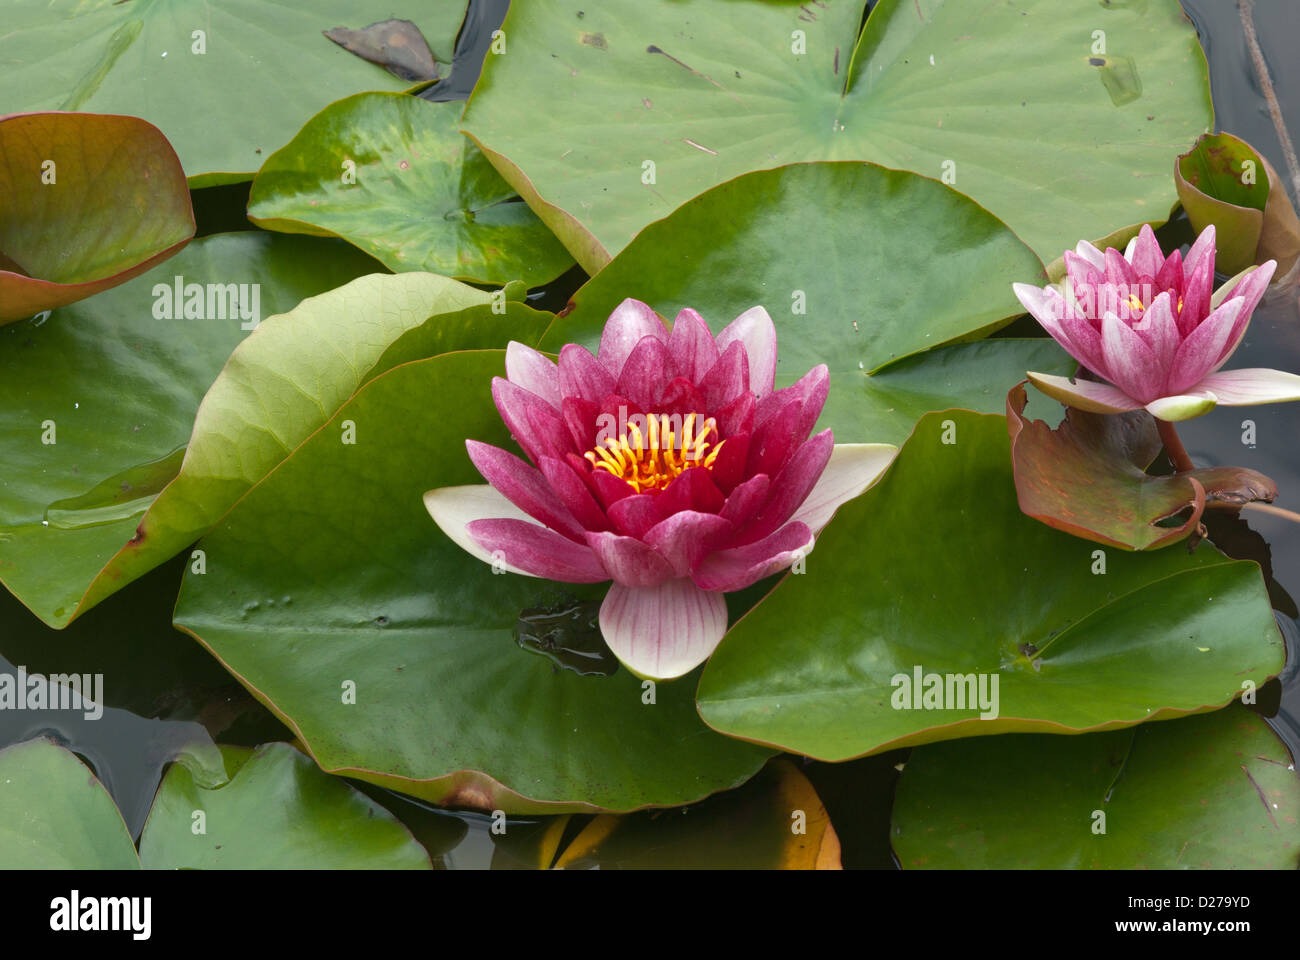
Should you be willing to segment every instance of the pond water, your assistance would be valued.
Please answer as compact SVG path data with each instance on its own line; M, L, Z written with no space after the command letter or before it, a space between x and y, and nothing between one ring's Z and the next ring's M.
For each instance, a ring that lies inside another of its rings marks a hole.
M80 711L0 712L0 747L45 733L86 759L110 791L137 839L168 758L186 743L208 739L251 746L271 740L290 740L293 735L238 684L197 644L171 627L170 614L184 569L183 556L142 578L57 634L45 627L8 593L0 590L0 671L104 673L110 679L102 718L88 720ZM1300 595L1300 528L1282 517L1249 510L1238 519L1215 517L1211 537L1230 554L1259 560L1270 578L1270 593L1288 647L1287 670L1262 696L1260 708L1294 755L1300 755L1300 630L1294 598ZM1256 468L1279 482L1279 506L1300 511L1300 448L1296 409L1287 404L1236 410L1225 407L1181 426L1183 439L1196 464L1233 464ZM1217 127L1249 140L1288 179L1282 144L1262 95L1242 32L1237 5L1219 0L1183 0L1209 58ZM801 765L825 802L841 841L845 867L896 867L887 836L897 765L906 751L841 764L805 763ZM443 811L400 794L356 783L408 825L441 867L462 868L518 865L492 836L486 816ZM1258 36L1291 136L1300 133L1300 65L1293 53L1300 36L1295 0L1256 0L1252 7ZM1300 370L1300 326L1294 289L1259 306L1234 365ZM451 83L432 88L430 99L461 99L471 88L491 35L504 15L507 0L473 0L456 52ZM248 185L201 190L195 199L201 234L249 227L237 213ZM558 311L586 277L577 267L548 288L530 293L531 305ZM521 644L547 647L539 652L557 657L548 622L522 637ZM1190 238L1187 222L1178 219L1160 232L1164 247ZM516 836L544 828L545 817L511 820L510 833ZM1243 420L1254 421L1254 444L1243 443ZM586 651L559 651L585 661Z

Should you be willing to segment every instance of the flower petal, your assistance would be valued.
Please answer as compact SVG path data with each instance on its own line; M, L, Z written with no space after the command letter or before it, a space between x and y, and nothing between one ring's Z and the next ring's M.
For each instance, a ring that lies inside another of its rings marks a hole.
M540 471L505 450L474 440L466 440L466 446L470 459L486 480L516 506L537 521L573 540L583 543L585 530L555 493Z
M624 585L638 587L653 587L674 576L670 564L651 547L634 537L620 535L610 532L589 532L586 537L588 544L612 579Z
M1165 261L1164 255L1152 229L1149 224L1143 224L1137 236L1133 240L1131 256L1126 257L1133 266L1135 274L1140 278L1153 280L1160 271Z
M1170 422L1177 422L1203 415L1213 409L1217 402L1214 393L1199 393L1184 394L1161 397L1146 404L1145 408L1153 417Z
M1103 252L1090 242L1085 240L1080 240L1077 244L1074 253L1088 262L1097 271L1103 271L1105 266L1105 260Z
M1234 297L1209 314L1184 340L1175 356L1164 387L1164 392L1172 394L1181 393L1192 387L1214 369L1236 327L1236 323L1245 302L1241 297ZM1119 380L1117 385L1124 386Z
M444 533L462 549L486 563L491 564L497 559L469 536L467 529L468 523L487 518L511 518L540 526L512 503L499 491L487 483L433 489L424 494L423 501L430 515ZM534 575L505 562L504 567L512 572L529 576Z
M727 628L727 608L722 594L700 590L687 577L666 581L652 588L635 588L616 583L612 585L601 607L599 619L602 634L610 649L630 671L640 677L658 680L672 679L688 673L708 658L719 643Z
M1216 371L1222 367L1236 350L1243 338L1254 310L1264 293L1276 267L1276 261L1269 260L1254 270L1229 293L1229 298L1240 296L1244 301L1227 342L1210 372Z
M538 396L503 378L497 377L492 380L492 394L498 410L516 442L535 463L543 456L563 457L570 449L570 436L560 412Z
M724 352L730 344L737 341L743 344L749 363L748 386L760 400L773 391L777 357L777 338L773 321L762 306L755 306L742 313L716 337L717 347Z
M657 412L659 399L664 388L675 376L666 344L660 339L647 336L637 343L625 361L615 387L617 393L626 397L645 410Z
M1126 393L1137 399L1153 399L1160 394L1164 379L1164 371L1156 366L1155 354L1139 334L1113 314L1107 313L1102 320L1102 349L1105 369L1099 372Z
M667 340L667 334L661 321L649 305L629 297L619 304L610 315L603 329L597 355L599 361L614 378L618 377L628 356L639 341L648 335L663 340Z
M642 538L645 543L655 549L670 565L675 577L688 577L702 559L723 545L734 531L733 523L716 514L682 510L658 523L647 531Z
M559 353L558 377L559 389L563 397L573 397L599 404L614 391L616 379L586 348L576 344L566 344Z
M750 363L745 353L745 347L738 342L734 342L726 348L698 384L707 408L704 412L708 413L726 406L743 392L753 389L750 380Z
M720 351L706 323L698 312L690 308L684 308L678 313L668 340L668 347L677 372L697 385L708 370L718 359Z
M829 521L839 506L865 492L888 468L898 454L898 447L888 444L835 444L828 463L810 493L790 519L807 524L815 537Z
M736 544L743 544L762 539L783 525L807 499L829 462L834 446L832 430L828 428L800 445L782 469L772 479L770 500L755 517L738 534Z
M1145 311L1141 320L1134 328L1137 332L1151 348L1154 358L1155 370L1168 371L1172 369L1174 358L1182 342L1182 336L1179 330L1170 293L1166 291L1159 294ZM1159 388L1165 387L1162 381Z
M600 582L611 578L594 551L587 546L576 543L531 521L508 518L487 518L470 521L465 528L470 538L488 554L489 562L501 562L509 568L529 575L557 581L579 583Z
M1217 398L1219 404L1233 406L1286 402L1300 400L1300 375L1264 368L1243 368L1212 373L1196 385L1197 389L1212 391Z
M805 523L794 521L762 540L742 546L719 551L707 556L697 567L691 579L702 589L729 592L742 589L761 579L784 570L811 551L814 545L814 535Z
M719 514L737 526L745 524L767 502L771 486L771 479L765 474L756 474L735 487L727 498Z
M1027 375L1031 382L1041 391L1068 406L1091 412L1102 413L1121 413L1141 408L1143 404L1130 397L1117 387L1107 384L1081 379L1071 380L1065 377L1043 374L1030 371Z
M803 413L795 430L796 436L807 436L816 422L824 406L829 391L829 374L826 364L818 364L792 385L773 392L759 402L754 414L753 427L757 428L779 411L786 403L797 401L801 404Z
M514 384L537 395L558 410L561 405L558 370L555 363L539 352L521 343L510 341L507 346L505 362L507 377Z
M544 457L539 464L542 473L550 487L570 511L579 524L587 530L599 530L608 529L609 525L607 517L596 501L586 483L573 465L566 460Z

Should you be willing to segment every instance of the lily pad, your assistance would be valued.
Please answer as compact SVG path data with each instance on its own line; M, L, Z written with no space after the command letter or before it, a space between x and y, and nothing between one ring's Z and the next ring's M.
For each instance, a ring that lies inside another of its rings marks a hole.
M1176 199L1168 175L1169 158L1212 126L1207 66L1193 27L1176 1L1063 4L1050 0L982 5L935 0L880 0L858 34L865 3L842 0L803 4L748 0L686 6L668 0L541 0L513 5L504 23L508 53L489 57L466 112L463 126L591 274L648 224L710 187L749 171L809 160L863 160L944 178L1009 224L1046 262L1079 240L1107 235L1119 225L1163 220ZM862 238L885 229L864 219ZM800 245L816 234L790 232Z
M708 732L694 711L691 679L658 685L649 704L645 687L625 669L608 676L581 676L519 646L514 635L523 611L599 603L606 585L561 585L501 572L468 557L429 520L421 498L427 489L474 482L478 476L464 449L465 438L509 446L508 434L490 398L489 381L504 370L504 350L458 352L401 365L370 381L236 505L199 544L207 556L206 574L187 573L175 613L176 625L192 634L295 732L321 767L448 805L533 813L617 810L688 803L745 781L759 769L770 752Z
M866 494L842 506L808 558L806 574L786 577L726 635L706 666L697 695L701 717L719 732L832 761L940 740L1009 732L1073 733L1103 730L1218 708L1241 694L1244 680L1260 684L1283 668L1284 648L1257 564L1228 560L1204 542L1192 556L1182 549L1142 553L1102 550L1023 516L1016 501L1004 417L949 410L924 416L887 475Z
M217 10L205 0L175 0L165 3L64 0L8 0L0 43L0 61L5 64L7 106L22 110L90 111L136 115L156 124L171 141L194 188L249 180L267 155L282 146L307 119L338 98L363 90L401 90L410 84L333 44L322 32L343 23L361 25L393 16L413 20L438 52L450 51L465 8L464 2L392 3L381 0L225 0Z
M554 866L561 869L840 869L840 844L825 808L812 785L789 758L780 757L772 761L745 787L714 796L691 808L624 815L602 815L589 822L558 855Z
M642 232L613 262L583 286L543 339L543 349L557 350L568 341L595 346L608 314L625 297L639 298L670 319L681 307L695 307L716 329L755 304L763 304L776 322L780 347L777 375L790 381L818 363L827 363L832 377L825 423L852 422L861 397L854 391L865 375L888 363L947 342L985 335L1022 312L1010 283L1039 276L1042 264L1002 223L958 192L916 174L860 163L813 163L748 174L713 189ZM839 440L882 438L837 436Z
M218 788L197 785L184 765L173 765L162 782L140 841L140 859L146 869L432 869L428 853L392 814L343 780L325 775L304 755L286 743L269 743L256 748L222 747L232 779Z
M4 462L4 481L0 486L0 581L49 626L62 627L81 609L87 590L113 556L134 537L141 515L180 468L200 401L233 349L260 315L288 310L303 298L378 268L378 263L338 241L243 232L197 239L168 263L87 301L56 310L47 322L39 318L0 328L0 462ZM238 310L226 285L247 285ZM200 285L197 301L183 293L190 284ZM162 552L136 573L167 558ZM183 295L174 303L178 276ZM186 302L196 307L186 317Z
M1269 161L1243 140L1226 133L1202 135L1192 150L1176 158L1175 178L1178 195L1196 232L1212 224L1216 226L1216 268L1228 276L1272 258L1278 262L1277 279L1287 276L1300 257L1300 221L1285 188Z
M59 113L30 113L0 117L0 325L75 302L123 283L176 253L195 233L195 223L184 173L170 144L156 126L134 117Z
M493 295L434 274L411 274L363 276L302 302L287 312L261 323L255 335L237 347L199 406L183 461L140 519L134 534L106 563L86 591L77 612L87 608L193 542L208 530L250 487L267 474L331 416L365 381L401 362L452 350L501 347L513 337L535 341L549 316L512 301L492 306Z
M904 769L895 800L893 843L903 868L1090 869L1296 869L1300 864L1300 785L1291 755L1260 717L1235 704L1224 710L1171 722L1145 724L1134 729L1075 737L1025 736L986 738L974 743L929 745L913 752Z
M552 280L573 265L572 258L553 234L501 178L475 145L458 131L460 104L434 103L404 94L361 93L336 102L309 120L289 144L268 158L252 184L248 218L263 228L285 232L340 236L376 257L393 271L424 270L483 283L505 283L519 278L532 287Z
M1068 408L1065 418L1055 430L1042 420L1023 418L1027 392L1021 383L1007 394L1006 411L1018 501L1023 512L1053 527L1096 542L1131 550L1157 549L1185 539L1196 528L1207 505L1215 502L1238 505L1254 501L1272 501L1278 494L1276 483L1257 471L1242 467L1210 467L1160 477L1145 473L1163 447L1153 417L1143 410L1109 416ZM1159 524L1190 507L1192 512L1181 522Z
M0 869L138 869L140 865L130 833L104 785L74 754L43 737L0 749Z

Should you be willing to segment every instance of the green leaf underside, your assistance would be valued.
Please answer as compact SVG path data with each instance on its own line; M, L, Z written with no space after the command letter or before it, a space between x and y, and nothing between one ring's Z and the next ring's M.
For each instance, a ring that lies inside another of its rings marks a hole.
M1114 728L1221 706L1240 693L1245 679L1259 684L1281 670L1285 654L1257 564L1227 561L1210 546L1145 554L1100 550L1095 544L1065 535L1021 514L1015 498L1004 418L953 410L924 416L886 477L863 496L841 508L808 558L806 574L786 578L727 635L707 665L697 694L702 718L718 731L832 761L944 739L1008 732L1071 732ZM985 693L998 678L997 718L979 719L980 709L959 708L954 680L951 698L927 710L921 695L903 700L898 675L913 679L916 672L938 675L947 694L948 676L985 675Z
M134 536L142 513L178 468L201 399L233 349L246 335L241 314L228 308L225 284L257 285L260 315L287 310L304 297L378 268L378 263L338 241L240 232L196 240L174 258L147 273L90 300L55 310L46 322L25 321L0 329L0 460L6 467L0 490L0 580L45 622L58 628L69 621L104 565ZM173 289L177 277L204 286L203 318L157 319L171 293L154 296L156 284ZM137 569L136 576L186 544L182 543ZM100 583L101 596L127 582Z
M643 704L641 683L624 669L608 677L579 676L519 647L512 634L522 610L578 601L598 603L607 586L558 584L493 571L455 546L428 517L421 499L426 489L482 481L465 454L466 437L508 446L508 435L490 399L490 379L504 370L502 350L450 354L397 367L372 381L240 502L200 544L209 559L205 576L186 575L176 613L177 626L193 634L297 732L321 766L446 804L521 812L556 812L682 804L743 782L761 766L769 752L711 733L700 722L692 704L693 677L658 685L656 705ZM353 421L356 444L342 444L342 421ZM344 681L356 684L356 704L343 703Z
M253 183L249 203L249 218L264 228L293 233L325 233L341 236L377 258L394 271L425 270L464 280L498 284L519 278L532 287L550 281L572 266L572 257L526 204L511 201L515 194L472 142L459 132L460 103L434 103L401 94L363 93L335 102L311 119L289 144L268 158Z
M1205 60L1195 33L1175 0L1103 5L1027 0L976 5L948 0L881 0L857 38L864 3L839 0L804 5L750 0L723 4L633 0L586 4L577 0L542 0L513 7L505 23L509 55L489 56L463 124L590 272L624 247L639 229L705 189L745 172L810 160L863 160L952 180L956 187L1002 218L1047 262L1082 238L1098 238L1124 224L1165 220L1174 201L1169 159L1211 126L1213 116ZM1105 55L1094 55L1095 30L1105 31Z
M892 831L894 848L904 868L939 869L1295 869L1300 861L1300 789L1291 755L1261 718L1236 705L1221 711L1119 731L1065 738L1040 735L986 738L977 742L935 744L913 751L897 788Z

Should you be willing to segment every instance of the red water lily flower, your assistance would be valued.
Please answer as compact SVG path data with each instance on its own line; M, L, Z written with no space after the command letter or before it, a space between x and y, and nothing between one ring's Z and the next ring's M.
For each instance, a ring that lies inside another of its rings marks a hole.
M790 387L774 390L777 352L775 325L761 306L743 313L715 337L696 310L682 309L669 332L650 306L628 298L613 311L604 327L596 357L580 345L565 345L556 364L530 347L511 342L506 353L506 379L495 378L491 387L497 409L531 463L489 444L467 439L468 454L488 484L436 489L425 495L426 507L443 531L467 552L515 573L574 583L613 581L598 616L603 637L619 660L639 676L662 679L684 675L709 657L727 628L725 595L787 568L812 549L816 535L841 503L863 492L886 468L898 450L887 444L834 444L831 429L809 436L828 394L827 366L816 366Z

